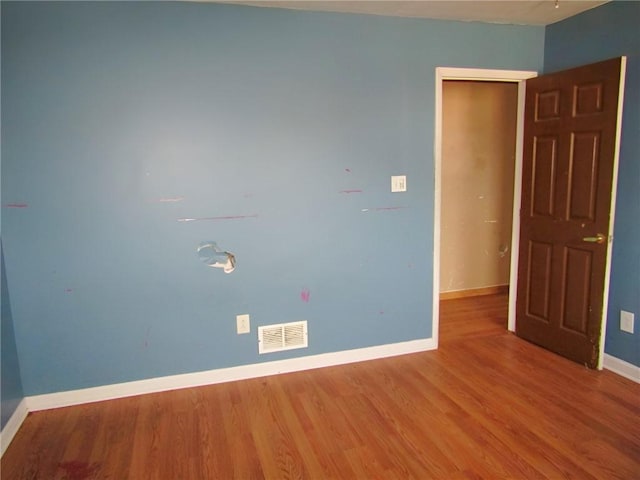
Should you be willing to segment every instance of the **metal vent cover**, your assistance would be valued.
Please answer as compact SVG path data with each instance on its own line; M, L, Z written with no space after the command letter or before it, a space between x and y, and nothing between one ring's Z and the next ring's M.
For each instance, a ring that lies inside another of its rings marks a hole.
M308 342L307 321L302 321L271 325L258 327L258 338L259 354L302 348L308 347Z

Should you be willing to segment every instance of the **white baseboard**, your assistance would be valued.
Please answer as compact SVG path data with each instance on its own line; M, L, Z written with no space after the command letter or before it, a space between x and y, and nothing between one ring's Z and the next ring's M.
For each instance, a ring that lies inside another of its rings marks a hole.
M23 398L16 408L12 415L9 419L0 433L0 456L4 455L5 452L27 416L29 411L26 399Z
M603 357L603 366L604 368L635 382L640 384L640 367L627 362L618 358L605 353Z
M436 348L435 340L429 338L379 346L316 355L200 372L169 376L69 391L26 397L28 411L36 411L139 395L246 379L345 364L394 356L431 350Z

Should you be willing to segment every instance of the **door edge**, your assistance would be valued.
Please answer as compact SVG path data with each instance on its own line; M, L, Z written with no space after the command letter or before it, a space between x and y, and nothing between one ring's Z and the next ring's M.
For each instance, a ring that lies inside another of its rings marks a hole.
M611 193L611 200L609 220L609 232L607 246L603 292L603 299L598 361L596 368L601 371L604 366L606 331L608 320L608 312L611 268L614 233L615 215L617 194L619 163L623 112L627 57L622 55L620 58L620 77L619 86L615 141L614 147L613 170Z

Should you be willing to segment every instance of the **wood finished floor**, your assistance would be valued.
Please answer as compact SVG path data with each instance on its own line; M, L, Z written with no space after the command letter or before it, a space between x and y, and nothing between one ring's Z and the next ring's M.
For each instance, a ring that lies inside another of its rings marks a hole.
M83 480L88 479L298 479L562 479L640 479L640 386L610 372L590 371L506 333L506 295L451 300L441 303L440 350L335 367L31 413L1 460L1 479Z

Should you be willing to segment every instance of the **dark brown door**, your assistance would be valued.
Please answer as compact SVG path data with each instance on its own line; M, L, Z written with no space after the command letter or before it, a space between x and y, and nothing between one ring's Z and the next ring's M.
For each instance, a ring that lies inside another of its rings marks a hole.
M526 90L521 217L516 312L516 334L521 337L577 362L596 368L599 357L605 281L610 234L610 220L616 149L618 108L621 74L624 70L624 58L619 58L527 80Z

